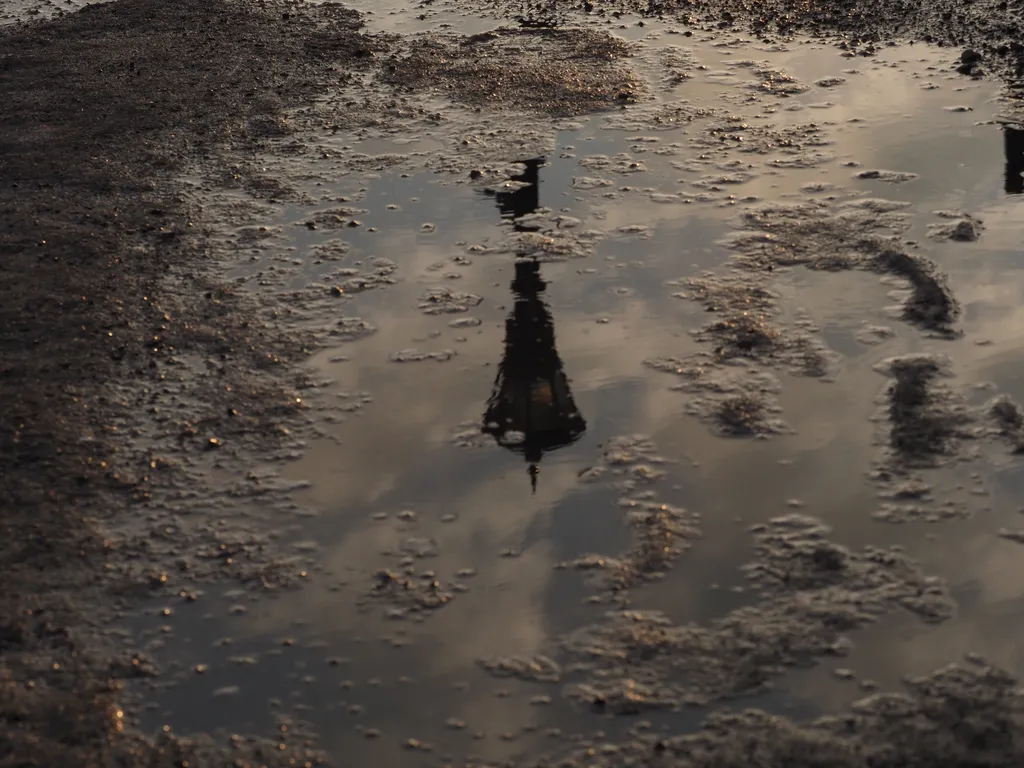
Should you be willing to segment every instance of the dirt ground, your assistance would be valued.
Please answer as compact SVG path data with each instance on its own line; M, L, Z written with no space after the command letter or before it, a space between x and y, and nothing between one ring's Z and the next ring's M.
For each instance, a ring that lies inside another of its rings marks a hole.
M0 600L0 765L186 765L193 746L121 738L120 678L144 673L138 658L122 658L95 632L99 620L90 592L110 589L104 574L120 555L100 536L97 524L112 516L137 515L149 503L161 462L129 453L117 428L127 413L146 411L145 393L165 382L172 356L188 352L222 361L227 380L195 382L195 401L204 401L220 436L248 434L265 441L282 381L275 372L302 353L297 345L249 322L230 293L203 278L204 241L190 205L173 180L191 162L226 145L241 146L277 129L280 113L365 65L380 45L360 34L358 16L335 4L300 12L283 3L248 4L195 0L165 4L130 0L90 7L70 17L0 32L0 302L0 551L4 588ZM161 277L172 267L187 280L176 292L165 291ZM301 745L285 750L274 745L274 759L286 762L302 754ZM260 388L244 385L249 372L263 370ZM133 391L142 401L123 400L118 391Z

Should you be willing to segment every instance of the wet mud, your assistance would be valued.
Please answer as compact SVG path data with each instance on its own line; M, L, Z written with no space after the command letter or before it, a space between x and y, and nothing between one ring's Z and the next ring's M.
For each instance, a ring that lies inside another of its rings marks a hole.
M152 742L132 731L123 680L148 674L139 658L123 658L101 629L119 603L157 592L190 596L195 582L224 575L270 586L301 578L297 564L273 562L261 537L189 518L191 509L229 508L229 493L190 494L198 466L256 449L267 456L294 449L305 376L285 362L302 358L302 340L252 322L257 309L209 273L197 213L175 179L189 163L229 145L244 146L276 125L282 110L314 95L337 64L356 71L375 45L358 31L358 15L334 5L300 14L283 5L258 8L236 3L185 3L172 6L119 2L94 6L62 19L0 30L1 147L0 246L2 257L0 468L3 513L0 705L4 727L0 761L26 765L124 765L223 764L235 759L307 764L313 754L302 738L254 744L209 738L187 743L167 734Z
M753 528L755 559L741 569L760 599L706 626L676 625L662 613L639 610L621 610L610 613L603 622L570 633L563 642L568 677L565 696L597 712L612 715L636 715L649 711L704 706L718 700L770 690L773 681L789 667L811 665L825 658L846 656L850 642L845 633L874 622L895 608L906 610L926 622L941 622L951 617L956 608L942 581L922 574L916 564L898 551L872 548L857 553L828 540L828 528L813 518L793 514ZM571 679L586 672L585 683Z
M585 483L609 482L621 495L617 502L624 515L632 541L628 549L618 555L586 554L557 566L561 568L573 568L599 574L597 582L602 591L591 598L591 602L610 602L629 604L628 590L645 582L663 579L674 563L700 536L700 515L677 506L659 501L658 492L666 474L662 466L667 463L650 438L639 435L614 437L604 445L601 462L584 470L579 477Z
M782 1L750 3L743 0L702 0L690 4L671 0L615 0L568 5L528 1L509 5L494 3L493 8L499 15L549 26L571 24L575 15L594 17L614 24L627 15L676 21L693 30L748 34L769 41L799 33L822 36L835 42L848 58L870 57L894 42L924 43L951 48L947 69L967 79L980 79L991 73L1013 84L1024 74L1024 47L1020 42L1024 26L1018 10L997 0L965 4L950 0L936 3L919 0L889 0L880 4L855 0L811 4ZM788 92L785 79L778 80L784 94Z
M558 116L573 116L634 102L641 96L637 83L622 63L629 55L629 48L623 41L606 33L581 29L499 28L493 31L447 41L434 36L413 43L411 50L399 53L383 65L385 82L408 90L436 89L455 100L472 106L497 108L508 107ZM518 61L513 69L505 63L511 59Z
M694 733L668 735L637 725L628 741L595 740L542 761L523 761L521 765L678 766L804 766L816 768L919 765L926 766L964 765L968 766L1013 765L1020 761L1021 702L1017 679L982 662L978 665L954 664L927 675L908 678L905 692L870 695L855 702L847 712L803 724L756 709L715 713Z

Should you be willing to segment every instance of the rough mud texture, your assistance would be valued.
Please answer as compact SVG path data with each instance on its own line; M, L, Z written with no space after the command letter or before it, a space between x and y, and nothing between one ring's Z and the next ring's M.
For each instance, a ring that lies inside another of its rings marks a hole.
M801 265L812 269L833 271L860 269L893 276L906 282L910 291L903 303L903 319L927 332L946 337L957 335L954 325L960 314L959 305L942 276L930 260L908 250L896 237L907 228L906 215L900 213L906 204L871 198L860 198L833 208L823 202L792 205L766 205L743 216L742 226L753 233L734 236L728 244L739 254L739 264L755 273L781 266Z
M866 0L844 0L806 3L795 0L772 0L763 3L746 0L611 0L604 3L560 4L539 0L523 0L511 3L493 3L503 16L552 25L570 23L575 13L615 18L624 11L673 20L703 29L754 34L765 39L799 33L835 38L847 56L871 56L888 41L924 42L951 47L949 68L966 77L981 77L992 72L1012 82L1024 76L1024 18L1018 5L1000 0L979 0L968 4L954 0L886 0L877 3Z
M446 40L434 36L413 42L410 50L398 53L384 65L384 79L388 84L413 91L426 87L440 90L454 100L473 106L503 107L555 116L577 115L637 101L640 87L620 61L628 55L629 49L624 42L606 33L581 29L529 29L501 28L490 32ZM507 66L514 59L515 67Z
M294 452L304 404L295 389L304 383L288 362L303 357L303 342L254 322L250 302L207 277L200 214L171 180L193 160L229 145L241 149L277 125L281 110L321 91L328 73L335 84L370 55L377 44L360 34L356 15L334 4L306 12L277 3L181 2L172 4L121 0L57 20L0 30L0 262L0 401L0 507L0 566L5 576L0 605L0 763L25 766L225 764L233 760L299 765L312 761L303 742L254 747L241 740L224 748L169 737L153 744L126 734L121 681L139 672L116 658L95 628L111 605L156 591L185 589L195 579L218 573L241 575L271 564L275 550L257 542L241 557L230 532L210 530L192 539L152 511L217 505L194 485L196 469L239 455L246 444L270 454ZM127 565L156 541L185 556L180 568L164 573L159 557L145 558L154 568ZM178 369L195 361L204 372L193 377ZM103 539L96 523L116 532Z
M719 317L695 331L695 338L711 350L684 359L666 358L649 361L649 366L682 376L687 383L679 388L701 395L687 407L710 423L719 434L735 436L767 436L788 430L777 418L778 410L772 393L778 386L762 378L761 384L747 376L727 376L727 369L736 365L781 368L795 374L829 380L836 368L837 356L828 350L815 334L814 324L804 317L792 328L785 328L777 321L782 311L774 285L777 269L799 266L822 271L865 270L891 275L904 281L911 288L902 306L902 319L943 338L957 335L952 323L959 317L959 306L931 261L905 250L897 236L907 229L906 204L873 198L858 198L835 206L825 203L763 204L740 216L740 230L725 241L734 254L725 275L712 274L680 281L684 290L675 295L700 302L705 310ZM869 330L865 338L870 342L877 336Z
M927 233L930 238L937 240L949 240L957 242L975 242L980 238L983 230L983 223L978 218L959 211L938 211L934 214L943 221L928 226Z
M723 277L710 276L685 280L685 286L691 298L702 303L705 311L715 313L720 319L709 322L695 332L695 338L711 347L716 360L723 363L740 358L755 361L765 365L786 368L793 374L826 379L834 367L836 356L808 331L811 323L803 322L804 329L784 329L773 324L773 320L780 310L776 296L769 288L757 284L740 274Z
M948 360L931 355L909 355L884 361L878 368L892 379L886 389L889 436L888 442L895 462L904 467L928 467L937 465L941 458L955 455L958 441L974 435L965 428L973 421L962 401L941 379L950 376Z
M764 437L791 431L779 417L780 409L774 397L781 386L771 370L784 370L795 375L830 380L838 359L816 336L816 329L809 319L803 317L788 329L777 322L782 309L768 273L746 270L742 264L720 275L710 273L672 283L683 287L675 296L699 302L704 310L716 317L691 333L707 349L685 358L660 358L647 361L649 367L680 376L684 381L675 388L696 396L687 401L687 411L705 420L720 435L738 437Z
M628 602L628 590L643 583L664 577L676 561L700 535L698 515L677 506L661 502L658 498L659 485L666 472L661 467L667 461L657 453L657 447L647 436L633 435L613 438L606 443L599 463L583 471L579 478L584 482L608 481L624 494L619 500L632 540L630 547L618 556L586 554L559 565L560 568L574 568L599 574L598 584L602 591L593 598L594 603L613 600L622 605Z
M628 741L616 742L599 738L537 761L521 761L514 765L532 768L595 766L602 768L821 768L945 768L956 765L965 768L1011 768L1024 762L1024 696L1017 680L1002 670L987 666L950 665L928 675L907 679L904 692L874 694L853 703L847 712L803 723L756 709L713 713L696 732L669 736L637 725Z
M647 366L660 371L676 375L681 381L672 388L688 394L684 408L687 413L696 417L705 423L717 434L724 437L751 437L766 438L774 435L790 433L792 429L781 417L782 409L776 400L782 384L769 372L756 369L749 361L738 360L724 367L711 354L698 354L688 358L658 358L646 361Z
M755 527L755 559L742 569L761 599L705 626L675 625L661 613L640 611L617 611L607 614L604 621L571 633L564 641L567 668L585 673L585 679L566 688L568 696L597 710L613 714L634 714L648 710L703 705L724 698L766 690L787 667L811 665L824 656L844 656L850 643L843 634L872 623L889 611L899 607L927 622L941 622L953 615L955 605L940 580L923 575L914 562L895 549L867 548L857 553L827 539L828 528L815 519L792 514Z
M1017 454L1024 453L1024 412L1019 405L1006 395L1001 395L994 399L988 406L988 414L997 432L1010 446L1012 453Z

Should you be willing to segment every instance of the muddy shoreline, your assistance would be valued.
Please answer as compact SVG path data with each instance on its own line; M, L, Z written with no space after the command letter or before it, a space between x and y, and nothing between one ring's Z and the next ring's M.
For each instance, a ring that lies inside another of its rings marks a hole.
M0 31L0 179L0 360L0 494L0 561L5 587L0 598L0 720L4 721L0 763L24 765L183 764L194 749L207 754L198 764L221 764L212 742L201 748L165 738L158 745L125 732L122 679L151 674L139 655L126 654L99 631L120 602L161 590L180 589L184 575L169 577L160 564L127 567L141 553L104 537L103 528L159 509L188 474L179 471L180 457L238 444L267 452L291 439L275 427L303 421L292 391L299 382L294 365L304 357L303 341L253 322L252 308L210 275L201 215L175 180L190 164L229 148L240 149L282 129L280 114L362 67L381 46L359 32L359 16L336 5L306 11L281 3L260 4L191 2L168 4L129 1L92 6L70 17ZM183 355L214 361L218 374L204 378L175 376L175 364ZM281 765L306 753L300 744L267 748ZM258 753L262 747L238 743L224 747L223 761ZM177 384L168 409L159 398Z

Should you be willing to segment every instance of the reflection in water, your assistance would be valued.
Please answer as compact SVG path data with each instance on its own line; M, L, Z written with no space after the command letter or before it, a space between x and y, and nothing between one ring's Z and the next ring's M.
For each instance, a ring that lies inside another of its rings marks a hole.
M539 169L545 161L544 157L530 159L522 162L525 167L524 173L512 177L511 181L515 182L517 186L494 193L502 218L512 219L514 228L518 231L537 231L540 227L529 225L524 225L519 219L528 214L535 212L539 207Z
M515 278L511 285L515 297L513 310L506 319L505 349L485 415L483 432L494 437L498 444L523 455L528 463L532 487L535 492L542 454L574 443L585 431L586 423L576 406L556 348L553 319L540 295L547 286L540 273L540 263L535 259L519 258L515 265ZM496 193L495 197L503 218L512 218L516 230L533 231L534 227L522 225L518 218L536 211L539 206L539 170L545 158L525 160L525 172L513 179L526 185Z
M1005 165L1005 193L1010 194L1020 194L1024 193L1024 146L1024 129L1007 126L1003 129L1004 139Z

